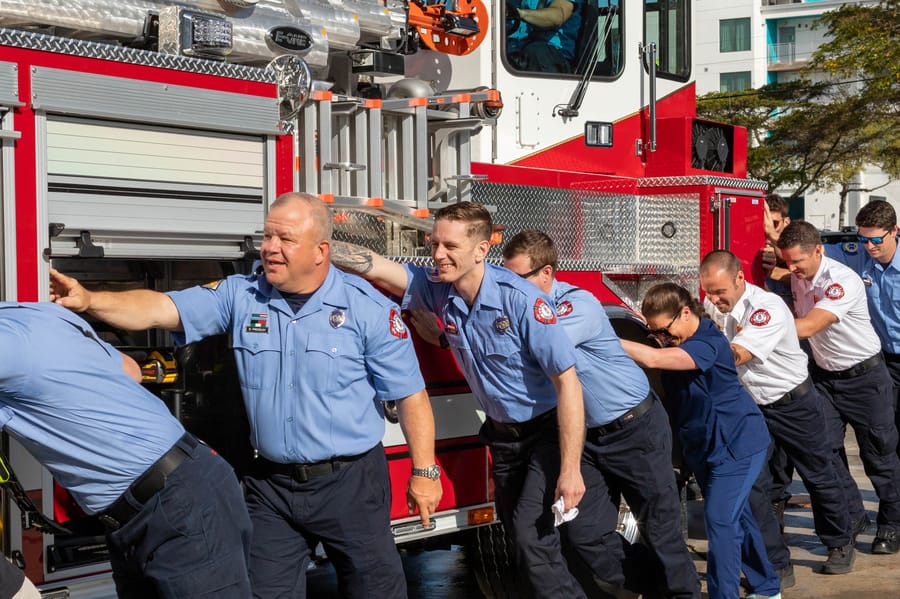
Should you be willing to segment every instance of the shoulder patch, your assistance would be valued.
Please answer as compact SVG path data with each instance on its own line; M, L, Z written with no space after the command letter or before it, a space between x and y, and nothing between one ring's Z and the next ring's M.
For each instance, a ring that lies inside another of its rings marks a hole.
M827 287L825 291L825 297L831 300L838 300L844 297L844 289L839 283L833 283Z
M535 319L544 324L552 324L556 322L556 316L548 303L541 298L536 299L533 310Z
M391 309L389 319L389 329L391 334L401 339L404 339L408 337L408 332L404 323L398 310L394 309Z
M567 300L557 304L557 313L559 317L563 317L568 315L572 313L574 309L572 303Z
M213 281L202 285L203 288L206 288L214 291L217 290L218 286L222 283L224 279L218 279L220 280Z
M768 311L764 309L758 309L751 314L749 318L749 323L754 326L760 327L764 326L770 322L771 317Z
M440 282L439 274L438 273L438 269L434 266L425 267L425 272L427 279L431 282L436 283Z

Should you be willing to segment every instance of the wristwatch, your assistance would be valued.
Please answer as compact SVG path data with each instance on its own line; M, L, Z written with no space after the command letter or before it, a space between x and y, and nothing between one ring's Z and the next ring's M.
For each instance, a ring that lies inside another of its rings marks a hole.
M441 474L441 469L439 465L435 464L424 468L412 468L412 475L427 478L434 481L439 479Z

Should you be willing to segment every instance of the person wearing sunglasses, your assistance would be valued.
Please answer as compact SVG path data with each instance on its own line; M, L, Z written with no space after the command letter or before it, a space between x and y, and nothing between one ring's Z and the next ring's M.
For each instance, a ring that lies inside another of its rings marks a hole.
M881 349L881 342L872 324L863 280L850 268L824 255L820 232L809 222L794 221L781 233L778 245L791 273L791 284L795 299L795 323L799 337L809 339L814 361L811 368L812 379L827 401L823 402L828 428L827 434L834 444L836 451L842 451L847 423L853 427L866 473L879 497L878 529L870 551L875 554L894 554L900 549L900 459L897 454L898 432L895 420L895 399L892 382ZM855 482L844 468L841 474L851 510L860 503ZM887 231L880 231L881 237L887 238ZM867 237L867 246L873 241Z
M868 527L869 521L860 502L853 521L837 470L846 468L822 432L827 428L821 404L823 400L808 376L808 355L801 349L792 314L784 302L776 295L746 281L741 261L728 250L715 250L706 255L700 265L700 282L705 295L704 306L730 342L740 380L761 409L770 433L776 445L784 450L799 474L810 494L816 533L828 550L828 557L820 571L826 574L844 574L851 571L855 556L853 544L856 534ZM777 570L790 568L790 556L769 505L771 478L768 469L764 468L751 493L751 505L764 537L770 559Z
M582 473L587 490L580 506L583 515L568 524L567 541L590 566L593 573L608 583L621 586L626 577L622 567L624 555L620 536L616 532L620 496L624 497L636 518L643 543L649 550L648 568L641 571L641 581L627 580L629 587L667 597L700 597L700 582L681 531L680 503L672 463L671 431L667 412L650 387L646 374L625 353L600 301L589 292L555 278L558 265L558 251L552 239L540 230L526 230L512 237L503 248L503 266L535 285L553 301L561 325L576 347L576 372L583 386L587 430L582 463ZM603 544L596 543L598 528L603 534Z
M641 307L652 337L662 342L663 347L657 348L626 340L621 342L628 354L643 367L662 369L662 381L668 395L676 400L678 429L685 463L693 470L702 490L708 543L707 586L710 599L731 599L738 597L742 570L751 590L747 598L781 598L779 577L768 558L762 535L749 504L750 491L764 465L771 440L762 413L738 379L733 355L727 339L707 316L700 303L684 288L672 282L651 287L644 298Z
M872 324L880 340L888 369L892 379L896 403L895 424L900 430L900 255L897 251L898 245L898 229L896 212L889 202L882 200L874 200L863 206L856 217L859 243L864 245L867 255L860 271L865 287Z

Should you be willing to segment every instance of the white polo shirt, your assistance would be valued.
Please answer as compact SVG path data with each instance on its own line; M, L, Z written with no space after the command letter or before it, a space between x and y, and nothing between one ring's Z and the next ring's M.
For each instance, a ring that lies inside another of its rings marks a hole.
M871 323L864 285L860 276L842 264L824 255L820 266L811 282L791 276L791 282L797 317L804 317L814 308L826 310L837 317L838 321L809 338L815 362L823 370L838 371L848 369L878 353L881 349L880 341Z
M766 405L774 402L806 380L808 359L800 347L793 316L784 301L778 296L750 283L745 283L746 288L730 313L724 314L718 311L708 298L703 302L707 311L724 332L729 341L744 348L753 355L753 359L737 368L739 378L758 405Z

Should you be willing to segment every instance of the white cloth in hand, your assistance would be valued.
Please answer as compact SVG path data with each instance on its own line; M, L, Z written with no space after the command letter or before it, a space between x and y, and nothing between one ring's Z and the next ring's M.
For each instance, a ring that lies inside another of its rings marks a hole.
M576 507L564 512L564 500L561 496L551 507L554 517L554 526L558 527L562 523L572 520L578 515L579 511L577 507Z

